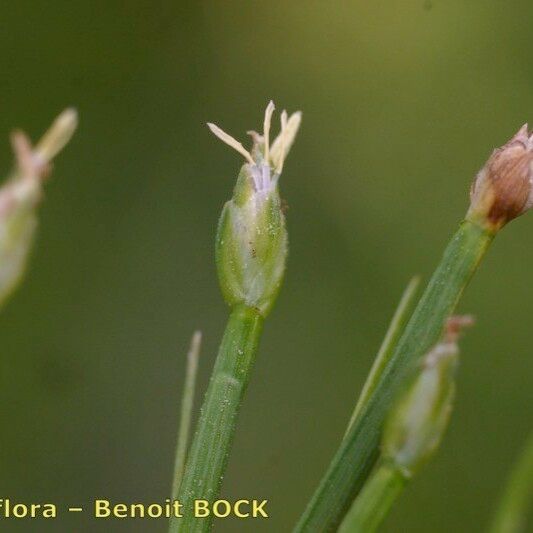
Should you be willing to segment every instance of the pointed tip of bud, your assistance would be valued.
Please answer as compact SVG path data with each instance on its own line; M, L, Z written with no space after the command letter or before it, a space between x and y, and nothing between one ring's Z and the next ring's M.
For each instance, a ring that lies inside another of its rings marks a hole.
M517 132L511 139L508 144L517 141L522 143L526 147L530 144L530 140L533 136L529 130L528 123L526 123L521 126Z
M471 188L471 204L466 218L496 232L508 222L522 214L533 206L533 133L530 132L526 122L508 142L493 152L485 165L476 176Z

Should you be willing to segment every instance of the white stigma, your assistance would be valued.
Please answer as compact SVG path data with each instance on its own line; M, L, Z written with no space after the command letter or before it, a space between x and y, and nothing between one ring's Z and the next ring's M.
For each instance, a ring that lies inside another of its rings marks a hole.
M254 154L259 160L255 161L250 152L244 148L242 144L213 123L206 123L214 135L245 157L248 163L256 167L266 166L273 170L275 175L279 176L283 168L284 162L292 146L301 123L302 116L301 112L295 112L289 117L285 109L281 114L281 131L270 145L270 132L272 116L275 109L274 103L270 101L265 110L262 136L253 131L247 132L252 136L254 143ZM263 157L256 155L255 151L263 147ZM259 181L264 182L263 176Z
M272 116L275 109L275 106L272 99L267 106L265 112L263 133L264 141L264 158L267 163L270 155L269 152L269 136Z
M280 174L283 168L284 162L292 146L301 123L302 116L301 112L295 112L288 118L286 111L283 111L281 115L281 131L272 144L270 152L270 159L274 168L275 168L276 173Z
M208 126L212 133L225 143L234 149L238 152L245 157L245 158L250 164L255 165L255 162L252 157L250 153L244 148L242 144L235 139L213 123L207 123Z

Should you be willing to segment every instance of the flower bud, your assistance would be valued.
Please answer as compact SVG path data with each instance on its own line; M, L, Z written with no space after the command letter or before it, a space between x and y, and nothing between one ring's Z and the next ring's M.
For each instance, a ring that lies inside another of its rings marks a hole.
M284 162L298 130L301 120L301 113L294 113L289 119L285 111L281 114L281 132L271 145L269 140L270 126L274 106L271 101L266 109L263 135L250 131L253 141L253 147L250 153L237 141L213 124L208 124L213 133L244 156L247 161L241 168L234 191L233 198L225 204L219 223L216 244L216 259L221 289L227 302L231 306L242 304L256 308L264 317L269 312L276 298L284 274L288 242L282 205L278 189L278 182Z
M455 372L458 360L458 352L457 339L460 328L473 322L471 317L453 317L449 319L443 341L436 345L424 358L420 370L394 406L385 424L383 438L383 455L394 462L407 478L411 476L427 461L437 448L448 424L455 393Z
M525 212L533 206L533 136L528 130L526 123L507 143L493 152L485 165L476 176L471 188L471 205L467 215L467 219L493 231L497 231L508 222Z
M69 141L77 125L77 116L75 110L67 109L56 120L34 149L27 136L21 131L13 132L11 139L17 165L12 175L0 189L0 306L4 303L23 276L37 225L36 208L42 196L42 181L49 173L52 159Z

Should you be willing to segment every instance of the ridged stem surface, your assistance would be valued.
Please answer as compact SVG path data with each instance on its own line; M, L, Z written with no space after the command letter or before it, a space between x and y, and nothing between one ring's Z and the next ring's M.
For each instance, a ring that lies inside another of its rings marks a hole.
M384 462L374 471L345 517L338 531L340 533L374 533L382 523L395 501L402 492L408 480L392 462Z
M255 309L242 305L232 310L221 344L201 411L195 434L188 457L178 496L179 501L183 506L182 511L183 517L171 519L169 533L196 533L210 531L212 523L212 515L204 518L194 516L194 500L199 499L213 501L218 498L233 438L237 418L253 365L263 324L263 318Z

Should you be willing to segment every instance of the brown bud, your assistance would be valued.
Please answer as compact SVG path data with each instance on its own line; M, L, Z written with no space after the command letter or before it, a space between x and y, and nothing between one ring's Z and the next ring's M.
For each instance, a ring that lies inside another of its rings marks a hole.
M471 200L471 205L466 218L494 230L498 230L508 222L528 210L533 204L533 134L528 131L528 127L526 123L506 144L494 151L484 166L477 175L472 185L470 194Z

